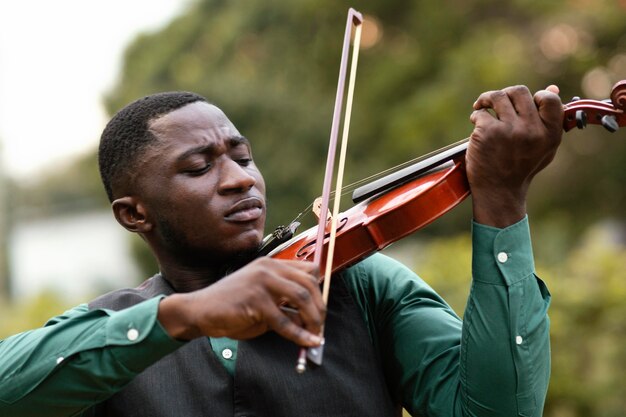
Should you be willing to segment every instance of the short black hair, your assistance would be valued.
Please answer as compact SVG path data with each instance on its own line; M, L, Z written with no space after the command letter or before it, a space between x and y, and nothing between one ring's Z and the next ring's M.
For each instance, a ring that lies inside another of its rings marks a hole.
M99 168L102 181L108 197L111 202L115 199L114 185L131 173L137 157L151 144L157 140L148 128L150 121L189 104L199 101L209 102L202 96L194 93L177 91L152 94L132 102L118 112L107 124L101 136L98 155Z

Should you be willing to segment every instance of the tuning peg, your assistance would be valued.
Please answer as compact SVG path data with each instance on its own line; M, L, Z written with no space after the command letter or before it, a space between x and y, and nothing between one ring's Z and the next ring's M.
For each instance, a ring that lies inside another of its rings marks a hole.
M602 126L606 128L608 131L613 132L617 131L619 128L619 124L618 124L615 116L611 115L606 115L602 117L601 122Z
M582 129L587 126L587 117L586 113L582 110L577 110L575 114L576 120L576 124L577 128Z

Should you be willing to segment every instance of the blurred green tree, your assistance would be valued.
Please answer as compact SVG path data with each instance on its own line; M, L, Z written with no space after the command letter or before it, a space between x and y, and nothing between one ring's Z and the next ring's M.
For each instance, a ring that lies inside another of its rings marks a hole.
M363 8L366 18L364 46L358 76L347 181L354 181L467 136L472 129L468 119L472 102L481 91L513 84L527 84L533 91L551 83L560 84L564 98L579 94L601 99L608 95L612 83L626 76L626 9L623 3L607 0L593 2L564 0L547 3L525 0L507 2L445 0L441 2L370 2ZM158 32L141 36L127 50L122 79L107 97L107 107L112 113L134 98L159 90L185 89L199 92L223 108L242 132L252 140L255 156L268 182L270 228L289 221L319 193L331 117L345 15L350 2L324 0L270 1L253 4L247 2L206 0L193 3L189 11ZM537 215L549 212L556 204L569 210L578 219L597 220L599 203L602 207L602 216L614 216L623 220L626 200L624 163L626 158L626 141L619 141L597 128L567 139L557 163L537 188L549 190L532 198L532 207ZM431 231L454 230L467 219L467 211L456 213Z
M366 19L353 116L346 184L468 136L472 127L468 120L472 102L480 92L513 84L526 84L533 91L551 83L560 85L564 99L577 94L591 98L606 98L613 82L626 77L626 5L615 0L557 0L548 3L532 0L501 2L494 0L446 0L434 3L413 1L369 2L363 9ZM138 97L162 90L194 90L223 108L241 131L253 141L255 158L267 180L269 205L268 230L290 221L319 194L331 119L345 15L350 2L325 0L268 1L253 4L241 1L199 0L162 30L140 36L127 48L120 82L106 95L106 107L111 114ZM552 219L555 208L569 220L563 224L574 237L589 224L608 216L625 221L626 182L626 130L612 135L597 126L567 135L555 162L538 179L529 203L534 219ZM23 192L20 207L58 207L70 198L88 204L107 204L98 179L95 156L90 154L62 173L51 175ZM451 233L467 223L470 208L466 205L427 230L428 234Z

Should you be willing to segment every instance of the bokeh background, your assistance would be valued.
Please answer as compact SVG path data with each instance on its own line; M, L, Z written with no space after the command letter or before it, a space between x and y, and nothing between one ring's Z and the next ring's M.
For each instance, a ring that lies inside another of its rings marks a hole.
M533 91L554 83L560 86L564 102L573 97L608 99L613 83L626 78L626 0L449 0L431 1L371 0L366 2L335 0L306 0L250 2L238 0L132 1L111 0L101 4L76 0L30 1L1 3L0 9L0 337L42 325L47 318L109 289L135 285L157 269L140 241L124 232L113 220L98 177L95 148L106 119L129 101L162 90L191 90L202 94L222 108L253 144L255 159L268 181L269 214L267 231L290 221L320 193L347 7L361 10L366 16L355 95L346 184L469 136L471 104L482 91L523 83ZM567 134L554 162L536 180L530 196L529 209L537 269L554 296L551 309L553 369L545 415L551 417L620 417L626 415L626 208L626 128L613 134L596 125ZM470 281L470 209L468 201L424 230L385 250L409 265L449 300L457 312L462 315Z

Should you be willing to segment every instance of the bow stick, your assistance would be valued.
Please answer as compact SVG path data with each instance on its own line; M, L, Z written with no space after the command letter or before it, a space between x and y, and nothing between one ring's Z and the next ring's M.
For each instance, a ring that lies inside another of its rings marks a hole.
M350 8L348 12L343 44L337 90L330 136L325 175L324 179L314 259L314 263L321 272L324 268L324 276L322 298L327 306L329 293L338 216L345 163L356 72L363 19L360 12ZM323 269L321 263L324 245L324 237L327 221L331 184L334 171L339 125L341 117L345 87L346 72L350 42L353 26L354 28L354 39L350 72L343 126L341 147L337 172L335 196L331 221L328 251L326 258L326 264ZM316 348L301 348L296 367L297 373L303 373L306 369L307 359L319 366L322 362L323 350L323 345Z

